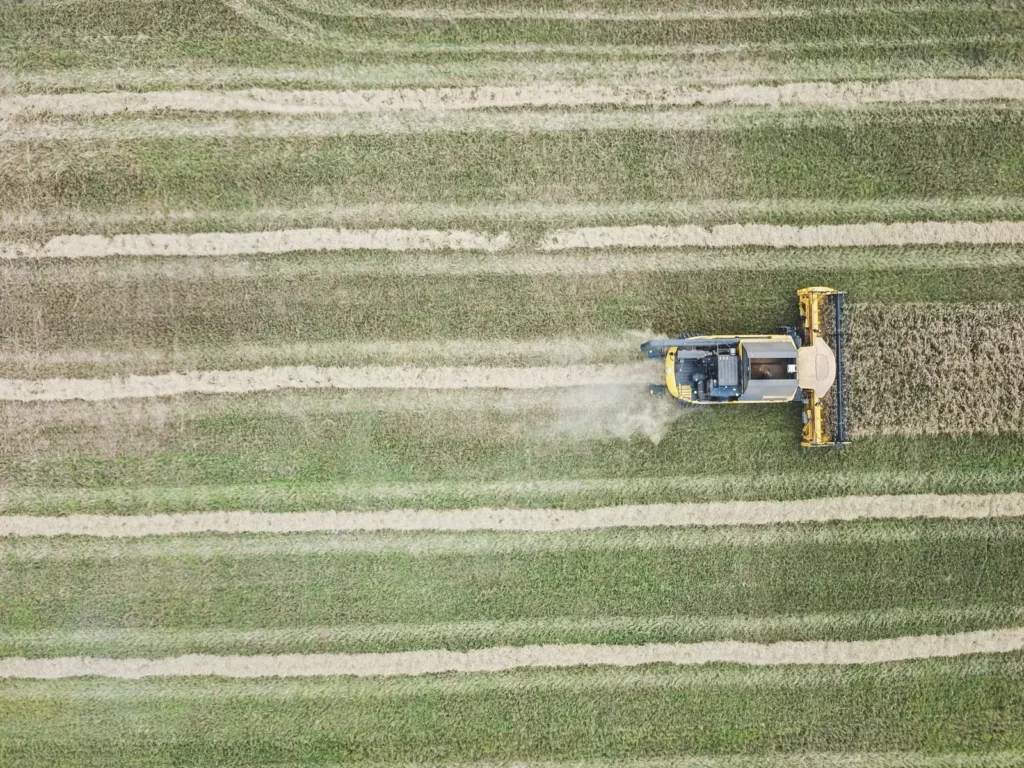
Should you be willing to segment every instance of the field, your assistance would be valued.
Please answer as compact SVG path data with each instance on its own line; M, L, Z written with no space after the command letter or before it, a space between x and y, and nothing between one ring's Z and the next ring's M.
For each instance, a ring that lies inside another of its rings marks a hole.
M1024 766L1024 10L1011 3L940 0L535 0L124 0L31 0L0 5L0 766L591 765L654 768ZM851 447L815 453L799 448L800 412L790 407L681 409L646 394L660 372L638 354L644 339L687 332L758 333L797 322L796 289L827 284L848 291Z

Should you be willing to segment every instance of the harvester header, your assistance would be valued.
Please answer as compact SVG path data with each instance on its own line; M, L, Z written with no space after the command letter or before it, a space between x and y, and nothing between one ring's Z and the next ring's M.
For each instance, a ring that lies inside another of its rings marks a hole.
M841 446L849 442L844 410L844 300L847 293L824 287L810 287L797 291L803 328L803 344L797 354L805 358L802 366L798 356L798 371L806 372L806 380L800 381L804 392L804 419L801 444L806 447Z
M810 287L797 291L802 328L782 327L775 334L755 335L687 335L679 338L650 340L640 348L651 358L664 358L666 383L650 386L653 394L669 396L683 406L697 406L739 403L801 402L803 407L802 445L806 447L841 446L849 443L849 432L844 416L845 374L844 361L844 293L828 287Z

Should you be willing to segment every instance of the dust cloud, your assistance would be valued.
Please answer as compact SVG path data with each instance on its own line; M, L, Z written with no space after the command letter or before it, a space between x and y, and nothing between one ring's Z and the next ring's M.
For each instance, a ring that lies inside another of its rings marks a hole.
M546 428L549 433L560 438L590 439L615 438L626 440L638 436L645 437L655 444L659 443L676 423L687 417L692 417L698 409L683 407L666 396L651 395L645 385L622 384L572 388L560 391L553 395L554 418ZM651 383L660 383L660 366L652 365Z

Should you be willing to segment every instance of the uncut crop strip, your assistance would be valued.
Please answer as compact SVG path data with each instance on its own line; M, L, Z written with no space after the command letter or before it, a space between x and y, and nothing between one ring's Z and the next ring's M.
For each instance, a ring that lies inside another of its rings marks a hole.
M985 653L1008 653L1024 649L1024 627L952 634L863 641L793 641L764 644L730 641L687 644L671 643L640 645L546 645L479 649L462 652L439 650L397 652L391 653L225 656L199 654L163 659L114 659L70 657L46 659L0 658L0 678L55 679L87 676L117 678L215 676L235 678L348 676L382 677L456 673L498 672L518 669L593 666L631 667L655 664L693 665L715 663L728 663L761 666L790 665L841 665L870 664L918 659L952 657Z
M592 227L550 232L538 243L540 251L623 248L734 248L752 246L772 248L806 248L950 245L1024 245L1024 221L962 222L913 222L794 226L763 224L735 224L706 227L691 225L672 226ZM512 237L506 233L494 235L478 232L400 229L350 230L320 228L283 230L274 232L221 232L196 234L66 235L52 238L44 243L0 242L0 259L96 258L122 256L215 256L277 254L307 250L476 251L491 253L508 249ZM546 261L543 256L525 255L525 261ZM506 269L515 269L512 257Z
M87 400L93 401L148 397L163 397L190 393L213 394L232 394L287 389L470 389L478 388L531 389L588 385L637 384L646 382L650 376L649 366L642 364L626 365L588 365L549 367L450 367L426 368L369 366L361 367L330 367L294 366L245 371L214 371L163 374L105 379L0 379L0 400L31 401Z
M925 434L1018 433L1024 430L1024 304L870 304L854 306L850 317L848 350L850 358L851 406L856 434Z
M176 91L46 94L0 97L0 119L36 115L105 115L172 110L190 112L251 112L296 115L409 110L455 110L532 107L625 106L789 106L848 108L872 104L916 104L945 102L1024 101L1024 79L917 79L878 83L856 82L809 82L778 85L745 85L699 89L662 84L626 84L615 87L556 82L526 86L484 86L473 88L334 90L285 90L255 89L228 91Z
M1024 516L1024 494L972 495L930 495L856 496L784 501L745 501L698 503L630 505L579 510L547 509L398 510L383 512L344 512L322 511L287 513L264 513L245 511L143 515L0 516L0 537L48 537L69 535L108 538L129 538L200 533L277 533L377 531L511 531L548 532L618 528L761 525L788 523L846 521L861 519L970 519Z

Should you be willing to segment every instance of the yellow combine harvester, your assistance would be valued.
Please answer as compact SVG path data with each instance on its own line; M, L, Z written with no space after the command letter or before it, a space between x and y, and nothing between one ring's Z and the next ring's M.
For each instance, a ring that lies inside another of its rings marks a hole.
M764 403L801 401L803 405L802 445L808 447L845 445L849 442L843 413L843 300L846 294L827 287L811 287L797 291L803 329L781 328L779 333L768 335L720 336L711 335L647 341L640 349L652 358L663 357L665 361L665 384L650 387L653 394L668 395L683 405L701 406L734 403Z

